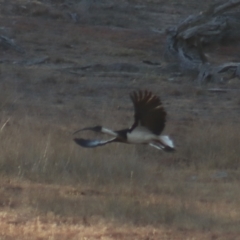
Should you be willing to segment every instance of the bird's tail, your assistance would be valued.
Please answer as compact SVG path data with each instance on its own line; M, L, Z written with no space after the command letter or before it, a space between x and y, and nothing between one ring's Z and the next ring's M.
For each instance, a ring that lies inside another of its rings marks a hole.
M159 137L161 138L160 139L164 146L163 150L169 152L174 151L175 149L175 147L173 141L168 137L170 136L164 135Z
M173 152L175 149L173 141L168 137L170 136L161 136L160 135L159 140L155 140L154 142L149 143L149 145L156 148L160 150L163 150L167 152Z

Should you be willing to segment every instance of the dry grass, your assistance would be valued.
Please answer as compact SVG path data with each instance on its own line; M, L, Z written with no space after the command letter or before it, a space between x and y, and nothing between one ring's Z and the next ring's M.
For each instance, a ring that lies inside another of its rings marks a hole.
M218 169L237 169L239 165L239 153L238 142L239 138L238 133L240 129L239 124L235 123L221 123L217 124L205 122L200 123L196 123L183 134L185 139L181 144L179 151L181 151L180 155L181 154L191 162L197 167L209 168Z
M162 226L195 230L236 231L238 227L240 214L237 210L240 206L236 199L240 197L237 190L239 182L238 157L240 153L237 147L238 131L238 126L232 125L219 125L197 123L187 129L185 137L181 142L176 153L168 155L145 146L139 148L134 146L115 144L95 149L83 149L73 143L71 134L63 128L51 125L27 117L20 120L13 119L8 122L1 132L0 169L1 175L7 177L17 177L22 184L3 186L1 198L2 206L12 209L21 209L27 206L33 216L38 215L47 217L50 213L63 219L68 218L78 218L82 225L82 219L91 225L103 219L108 222L114 222L121 225L127 223L137 226ZM222 178L214 174L221 170L228 174ZM40 184L24 184L27 179ZM11 195L17 191L18 195ZM186 165L185 158L189 159Z
M167 154L150 147L119 144L108 145L102 148L90 149L79 148L72 140L72 132L76 129L76 125L66 125L62 122L54 122L54 118L43 118L39 112L42 106L37 109L31 108L25 112L21 109L10 116L7 111L15 101L21 97L15 89L3 81L2 110L0 128L0 138L2 143L0 147L0 173L2 179L0 205L3 211L2 220L2 236L15 237L17 233L24 239L37 233L38 237L50 236L56 240L60 233L65 239L71 236L78 238L96 239L100 237L114 239L119 235L119 239L130 239L136 235L141 239L150 236L154 239L158 239L172 231L166 239L170 239L174 236L181 236L181 231L194 233L195 239L210 238L216 235L223 236L230 233L239 234L239 194L239 155L238 140L239 124L225 122L213 123L209 121L199 121L193 120L188 123L180 123L169 122L167 131L173 134L178 150L172 154ZM110 125L122 125L121 121L129 120L126 115L113 124L115 117L121 115L122 110L114 112L109 107L118 103L114 98L108 105L103 101L101 108L97 109L97 118L93 115L94 122L100 121ZM37 77L32 80L30 76L23 84L36 82L38 88L43 85L58 87L64 81L52 76L58 82L46 80L47 72L41 75L39 70L32 73ZM24 81L26 73L17 67L13 72ZM77 119L81 128L84 119L91 116L91 111ZM111 117L105 120L105 115L111 110ZM203 236L203 232L210 232L214 235ZM78 111L84 112L80 103ZM185 95L183 87L180 97ZM2 74L6 77L7 73L2 70ZM119 229L117 234L113 229ZM194 97L199 97L193 92ZM137 229L141 232L137 235ZM96 232L92 234L94 228Z

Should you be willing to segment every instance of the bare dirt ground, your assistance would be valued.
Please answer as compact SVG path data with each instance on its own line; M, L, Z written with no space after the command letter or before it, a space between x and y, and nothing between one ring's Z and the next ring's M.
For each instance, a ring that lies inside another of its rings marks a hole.
M0 133L1 143L0 150L0 239L177 239L240 239L239 164L240 148L239 150L240 84L239 79L224 79L222 83L209 83L201 87L194 81L196 77L179 74L179 70L164 60L165 28L173 26L189 15L206 9L210 1L164 1L158 0L94 1L58 0L28 1L24 0L10 1L1 0L0 5L0 35L14 40L12 47L1 38L0 47L0 104L1 108ZM146 146L131 146L115 144L91 150L78 147L72 140L72 132L82 127L100 124L116 130L132 124L132 105L128 96L129 92L139 89L148 89L161 96L168 114L168 125L166 130L176 142L177 152L169 155ZM239 43L233 45L217 45L209 50L209 55L213 62L239 61ZM208 92L208 89L217 87L228 89L223 93Z

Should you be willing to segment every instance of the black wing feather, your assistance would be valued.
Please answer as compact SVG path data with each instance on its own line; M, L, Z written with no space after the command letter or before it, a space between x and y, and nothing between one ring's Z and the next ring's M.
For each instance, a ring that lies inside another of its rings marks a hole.
M83 147L90 148L99 147L97 146L102 146L115 141L117 139L115 138L108 140L91 140L79 138L75 138L74 141L79 145Z
M130 94L130 97L133 103L135 112L134 115L134 121L135 119L133 126L132 125L131 130L133 129L140 124L140 125L145 127L147 128L155 134L158 135L162 132L165 126L166 118L166 112L163 107L160 98L152 94L152 92L146 90L144 91L134 92Z

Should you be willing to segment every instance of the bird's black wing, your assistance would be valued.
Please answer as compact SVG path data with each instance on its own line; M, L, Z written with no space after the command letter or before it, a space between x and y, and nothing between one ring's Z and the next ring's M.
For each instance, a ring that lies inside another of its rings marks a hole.
M166 118L166 113L162 105L160 98L152 94L152 92L146 90L146 91L133 92L129 95L133 103L135 112L134 115L134 123L131 128L132 129L133 129L139 125L146 127L148 129L155 134L158 135L162 132L165 126Z
M115 138L108 140L91 140L79 138L75 138L74 141L79 145L83 147L90 148L99 147L97 146L102 146L115 141L117 139Z

